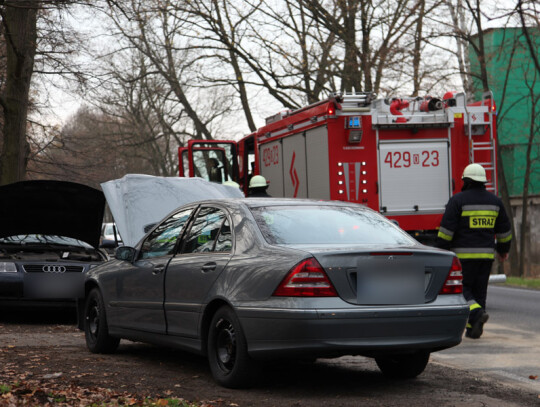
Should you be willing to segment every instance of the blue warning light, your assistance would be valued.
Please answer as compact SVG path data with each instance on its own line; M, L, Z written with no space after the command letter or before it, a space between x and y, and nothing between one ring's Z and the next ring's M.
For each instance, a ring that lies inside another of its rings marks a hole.
M361 118L358 116L353 116L355 117L350 117L348 123L348 128L361 128Z

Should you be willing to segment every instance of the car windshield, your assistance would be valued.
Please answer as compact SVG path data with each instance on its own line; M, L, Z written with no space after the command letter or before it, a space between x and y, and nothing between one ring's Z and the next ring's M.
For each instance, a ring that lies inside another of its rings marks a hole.
M377 244L408 245L416 243L413 239L379 214L359 208L340 206L273 206L250 208L266 240L272 244L317 244L332 245L355 244Z
M72 246L76 246L88 249L92 249L92 246L86 243L76 239L68 237L53 235L31 234L25 235L18 235L0 238L0 244L19 245L53 245Z

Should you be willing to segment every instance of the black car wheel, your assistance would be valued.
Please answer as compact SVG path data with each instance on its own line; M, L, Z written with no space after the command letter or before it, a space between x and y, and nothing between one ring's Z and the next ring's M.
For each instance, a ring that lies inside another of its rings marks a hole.
M408 379L416 377L424 371L428 363L430 354L429 352L416 352L416 353L400 355L393 355L375 358L375 360L379 368L386 377L397 379Z
M254 362L249 356L247 352L247 344L239 320L231 308L224 306L217 311L212 320L209 331L207 347L209 363L214 379L220 384L226 387L233 388L244 387L251 384L253 378L256 371L256 367Z
M109 336L104 303L100 292L97 288L93 288L90 292L86 299L84 313L84 328L87 347L92 353L111 353L115 351L121 339Z

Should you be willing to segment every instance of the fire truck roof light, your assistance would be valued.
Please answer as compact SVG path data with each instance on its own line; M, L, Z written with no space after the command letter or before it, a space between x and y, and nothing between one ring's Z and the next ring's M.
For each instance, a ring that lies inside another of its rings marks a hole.
M328 107L327 112L328 115L331 116L335 115L335 105L334 107L331 103Z

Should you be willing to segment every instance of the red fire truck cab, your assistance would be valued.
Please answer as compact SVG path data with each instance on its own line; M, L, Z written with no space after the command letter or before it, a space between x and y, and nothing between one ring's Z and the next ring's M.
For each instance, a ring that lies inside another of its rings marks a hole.
M461 174L467 165L474 162L484 166L488 179L487 189L497 193L495 106L490 92L485 93L481 101L467 105L465 94L449 92L441 99L428 97L418 98L373 99L370 93L336 94L327 99L294 111L284 111L266 119L266 125L237 142L222 140L191 140L186 148L179 148L180 176L197 176L218 182L233 180L239 183L246 194L250 177L257 174L263 175L269 182L268 192L271 196L346 201L363 204L396 221L401 228L420 238L424 235L433 236L438 227L448 199L462 188ZM220 177L212 179L211 175L217 161Z

